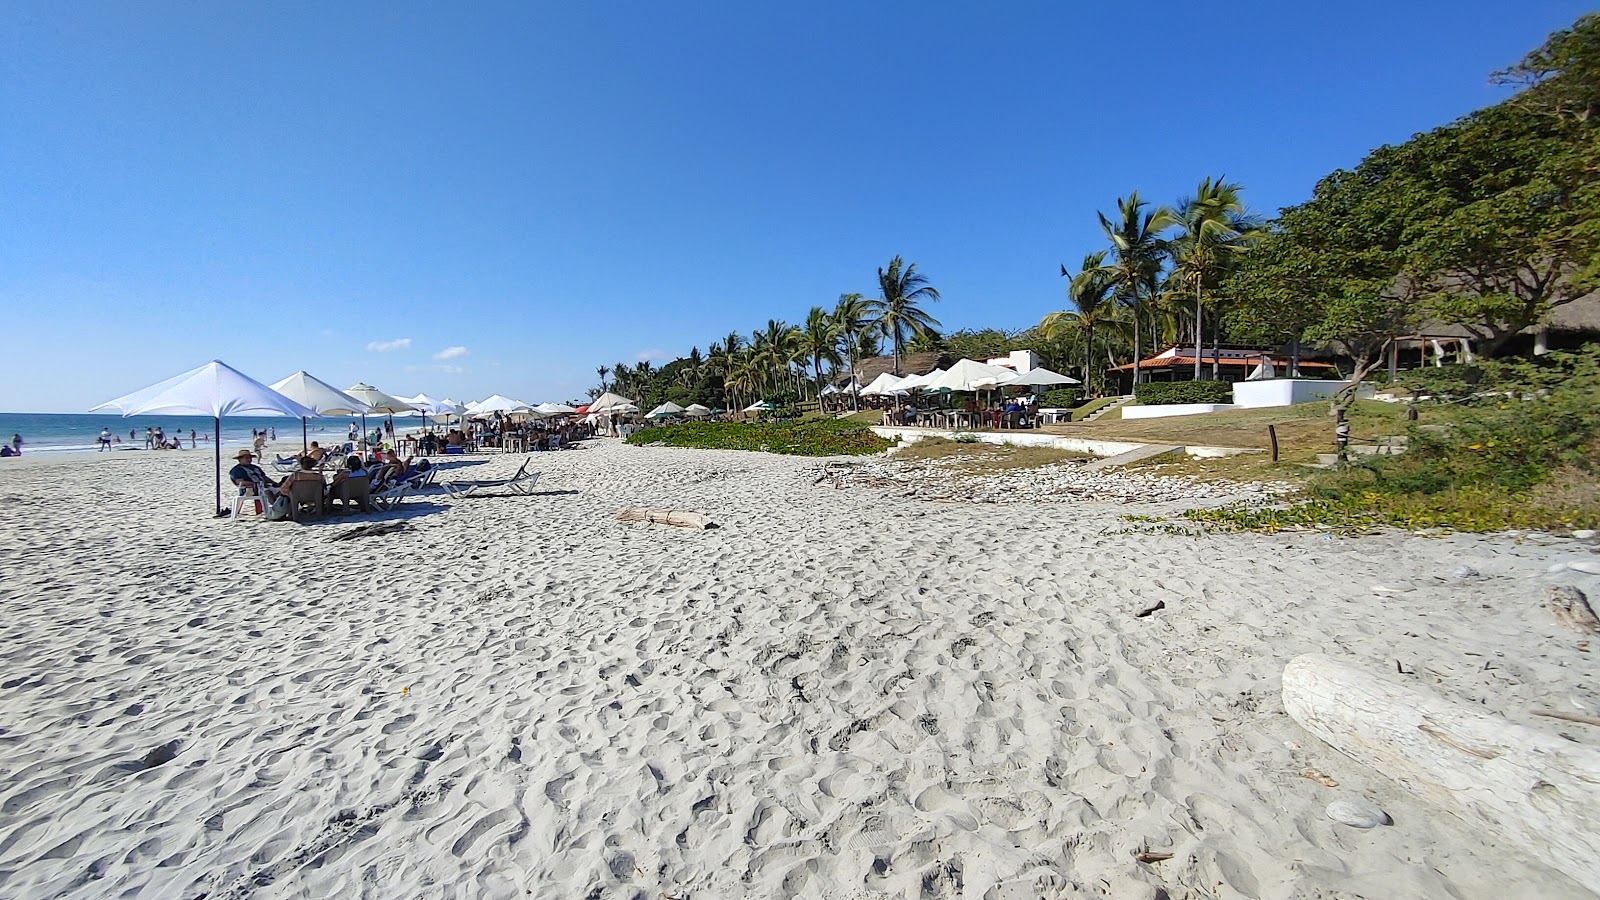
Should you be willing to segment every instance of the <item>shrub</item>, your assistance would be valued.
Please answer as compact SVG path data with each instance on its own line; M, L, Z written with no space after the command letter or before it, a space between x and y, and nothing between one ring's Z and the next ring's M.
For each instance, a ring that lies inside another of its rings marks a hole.
M1135 396L1139 403L1145 405L1193 404L1219 404L1229 402L1231 387L1228 383L1217 381L1177 381L1173 382L1155 382L1138 385L1135 389Z
M1059 388L1044 392L1039 395L1039 406L1043 408L1070 408L1076 406L1081 400L1083 393L1082 388Z
M630 436L626 442L635 445L653 445L699 449L730 449L807 456L862 455L880 452L892 446L892 442L879 437L864 423L847 420L810 419L751 423L723 422L691 422L643 430Z

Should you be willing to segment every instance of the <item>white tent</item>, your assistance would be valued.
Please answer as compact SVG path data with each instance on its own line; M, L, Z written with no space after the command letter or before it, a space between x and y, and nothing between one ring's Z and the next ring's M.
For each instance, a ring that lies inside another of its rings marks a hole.
M646 414L648 418L665 418L671 416L680 415L685 412L685 408L678 405L669 400Z
M413 407L405 401L385 393L370 385L363 383L358 383L343 392L366 404L368 408L362 415L362 441L366 442L366 415L370 413L387 414L404 413L410 411Z
M187 415L208 415L214 418L217 516L226 515L222 508L220 419L226 416L253 415L313 416L315 411L242 374L216 359L193 370L150 387L100 405L91 410L117 409L125 416L152 414Z
M1069 385L1082 384L1079 380L1042 368L1036 368L1024 373L1016 374L1003 384L1010 386L1029 386L1034 387L1056 385Z
M883 372L860 392L865 396L886 396L895 393L903 382L902 379L888 372Z
M692 417L702 417L711 415L711 410L703 405L699 404L692 404L684 410L684 415Z
M930 379L921 387L925 390L946 390L970 392L991 389L1004 384L1016 375L1012 370L983 363L968 359L962 359L938 376Z
M944 374L944 370L934 369L925 374L907 376L902 379L898 386L902 391L908 393L912 390L926 389L930 381Z
M275 391L314 411L316 416L343 415L359 415L368 411L368 407L361 401L300 370L269 386ZM307 418L302 416L303 452L307 447Z
M533 409L529 404L497 394L476 403L468 405L467 410L468 414L487 416L497 412L505 413L518 412L527 412Z
M590 403L588 410L589 414L606 413L621 413L637 411L637 402L612 392L605 392Z

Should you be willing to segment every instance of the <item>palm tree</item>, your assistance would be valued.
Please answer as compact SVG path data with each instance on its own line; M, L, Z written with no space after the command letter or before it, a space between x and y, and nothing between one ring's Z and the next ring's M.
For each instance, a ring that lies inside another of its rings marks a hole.
M1217 285L1228 272L1234 268L1241 254L1257 241L1261 232L1261 224L1249 215L1240 197L1241 185L1207 177L1200 183L1194 195L1181 201L1176 212L1176 223L1180 230L1169 242L1174 263L1171 279L1185 291L1192 290L1194 299L1193 333L1195 348L1194 379L1200 380L1203 339L1203 309L1205 292Z
M606 379L608 374L612 371L611 368L605 365L600 365L596 370L600 380L600 386L603 394L606 389L607 385Z
M1171 210L1161 207L1151 212L1143 212L1148 203L1139 199L1135 190L1126 199L1118 198L1118 218L1114 223L1102 213L1097 213L1101 227L1111 243L1110 251L1115 257L1104 268L1116 288L1117 297L1133 311L1134 332L1133 384L1140 384L1140 332L1139 309L1142 299L1151 295L1168 247L1158 234L1177 222Z
M631 370L624 363L618 362L612 366L613 379L612 390L624 395L630 387L633 376Z
M833 316L819 306L813 306L809 312L801 331L804 355L812 364L814 381L819 400L822 387L822 364L826 361L835 368L842 363L838 348L839 325Z
M1084 351L1083 376L1086 388L1090 387L1094 331L1116 315L1115 284L1105 270L1105 251L1085 255L1079 273L1071 274L1064 265L1060 268L1062 276L1070 278L1067 295L1076 309L1049 313L1040 321L1040 329L1048 340L1059 340L1072 333L1081 334Z
M846 293L840 295L832 317L835 325L837 338L847 360L852 381L852 407L859 411L858 370L860 344L867 320L867 302L861 293Z
M916 271L916 263L905 264L900 256L895 256L886 269L880 267L878 274L881 297L867 302L867 314L893 342L894 374L899 375L900 357L908 335L929 332L940 327L938 322L916 305L919 300L936 301L941 298L938 290L931 285L926 277Z

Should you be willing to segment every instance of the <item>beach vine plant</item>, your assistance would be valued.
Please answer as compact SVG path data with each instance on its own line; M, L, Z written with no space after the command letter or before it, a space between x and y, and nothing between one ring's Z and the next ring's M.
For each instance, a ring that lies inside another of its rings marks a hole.
M638 446L663 446L676 448L742 450L811 457L830 456L854 456L881 453L895 443L880 437L864 424L848 420L810 419L751 423L725 422L693 422L647 429L631 435L626 442Z

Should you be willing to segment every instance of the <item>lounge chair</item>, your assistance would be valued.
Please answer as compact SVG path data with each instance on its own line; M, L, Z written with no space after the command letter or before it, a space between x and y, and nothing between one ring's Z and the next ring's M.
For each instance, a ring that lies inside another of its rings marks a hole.
M483 480L445 481L440 484L452 499L461 499L471 496L476 492L504 488L512 493L524 495L531 493L542 473L526 471L533 457L528 457L512 478L506 479Z
M397 482L377 491L371 492L369 498L371 505L381 510L388 511L395 508L411 490L410 482Z

